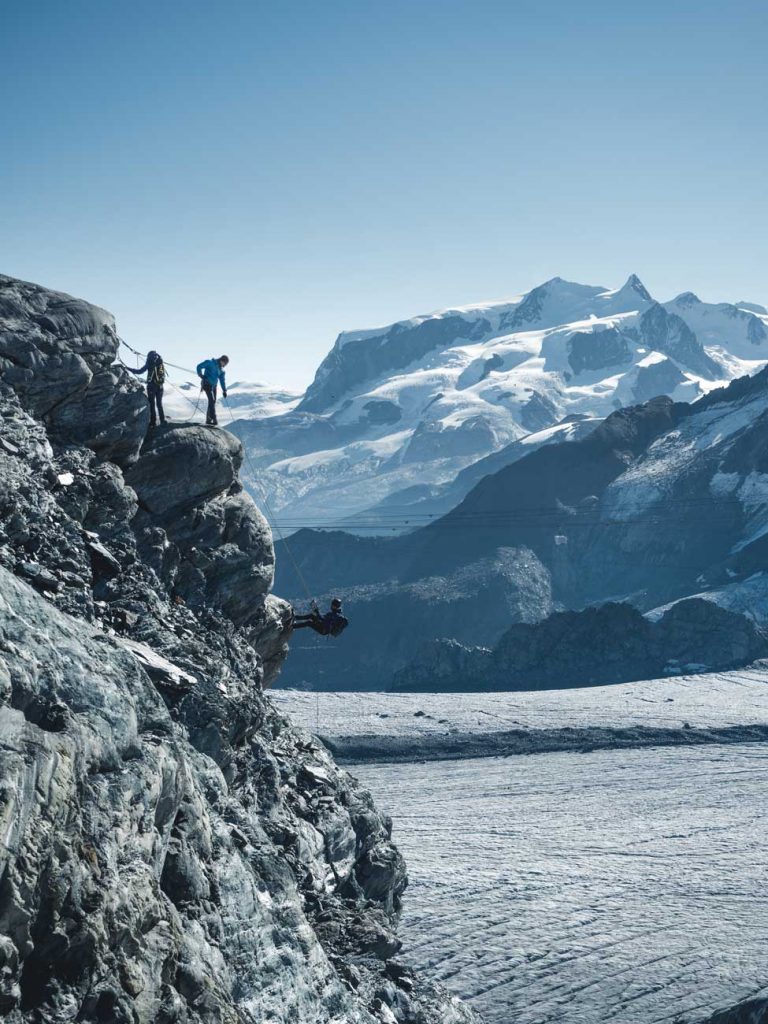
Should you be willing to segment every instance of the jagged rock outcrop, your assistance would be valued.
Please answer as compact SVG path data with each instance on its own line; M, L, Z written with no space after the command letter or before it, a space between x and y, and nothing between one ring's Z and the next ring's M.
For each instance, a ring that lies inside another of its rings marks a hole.
M754 998L746 1000L732 1007L718 1011L706 1020L705 1024L768 1024L768 997L760 995Z
M118 369L112 368L118 345L113 316L104 310L66 295L0 275L0 370L6 383L13 387L28 410L51 426L60 440L84 445L121 466L134 460L144 439L149 418L147 405L139 385Z
M395 674L394 689L401 691L532 690L601 685L693 672L727 670L768 656L768 635L748 619L702 599L689 599L675 604L655 620L646 618L630 604L611 603L577 612L560 612L537 624L517 624L509 628L494 648L470 648L453 640L440 640L428 645L415 661Z
M146 408L141 390L113 361L118 346L111 318L88 304L5 278L0 280L0 817L0 1014L12 1024L76 1021L107 1024L230 1024L458 1024L474 1019L457 1001L415 976L398 959L395 926L406 881L404 862L390 840L390 823L320 744L277 713L263 692L285 660L290 608L269 593L275 557L268 528L237 480L241 446L225 432L178 425L144 439Z

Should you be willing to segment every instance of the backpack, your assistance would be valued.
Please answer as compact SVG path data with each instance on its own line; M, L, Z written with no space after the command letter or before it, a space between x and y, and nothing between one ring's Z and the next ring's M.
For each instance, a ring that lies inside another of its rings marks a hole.
M331 622L329 630L330 636L337 637L345 630L348 625L348 619L344 616L340 614L335 614Z
M149 371L149 380L161 387L164 385L166 374L164 363L162 358L156 351L150 351L147 357L147 363Z

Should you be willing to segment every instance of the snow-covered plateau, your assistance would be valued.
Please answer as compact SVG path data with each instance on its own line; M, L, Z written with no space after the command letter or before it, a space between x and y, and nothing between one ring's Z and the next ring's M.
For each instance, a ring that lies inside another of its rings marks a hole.
M412 868L401 933L410 959L468 999L488 1024L651 1024L702 1024L719 1011L754 1000L755 1016L738 1010L717 1020L762 1021L768 1000L765 828L764 810L768 768L768 725L768 668L558 692L473 694L342 694L277 691L271 698L355 765L354 772L394 820L394 833ZM457 737L473 737L476 751L492 756L465 757L454 745ZM544 750L531 756L496 756L506 742L509 755ZM558 738L559 747L547 748L546 736Z
M457 475L493 455L499 456L485 473L515 461L535 446L583 436L586 429L615 410L663 395L690 402L734 378L756 372L768 361L768 313L755 303L706 303L688 291L667 302L657 302L634 274L622 287L613 290L553 279L509 301L451 308L376 329L341 333L300 402L292 395L262 393L258 403L241 405L236 429L249 450L259 480L249 471L244 478L257 497L264 490L285 533L303 526L341 525L380 535L410 529L420 521L455 506L478 479L473 472L456 482Z

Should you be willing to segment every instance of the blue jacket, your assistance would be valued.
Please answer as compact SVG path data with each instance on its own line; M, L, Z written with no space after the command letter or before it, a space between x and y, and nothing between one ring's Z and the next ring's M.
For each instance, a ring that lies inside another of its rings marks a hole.
M226 383L225 372L220 366L217 358L211 358L198 364L196 370L198 376L204 379L213 387L220 383L223 391L226 391Z

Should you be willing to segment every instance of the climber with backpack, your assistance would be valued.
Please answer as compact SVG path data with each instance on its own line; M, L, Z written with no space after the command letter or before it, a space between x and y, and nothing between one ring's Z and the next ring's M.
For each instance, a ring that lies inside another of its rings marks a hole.
M198 364L196 371L201 380L201 391L205 392L208 402L206 418L206 425L217 425L216 408L216 398L217 386L221 383L222 395L226 400L227 396L225 369L229 361L228 356L222 355L221 357L204 360Z
M165 367L162 357L155 351L150 351L147 355L145 365L135 369L126 365L125 368L137 375L147 372L146 384L148 401L150 410L150 427L156 427L158 417L161 425L165 424L167 418L164 413L163 406L163 394L166 375Z
M334 598L331 602L329 611L322 616L316 603L312 601L311 606L312 610L309 614L301 615L294 615L293 624L294 629L310 628L322 636L338 637L348 625L348 620L342 613L342 601L338 598Z

